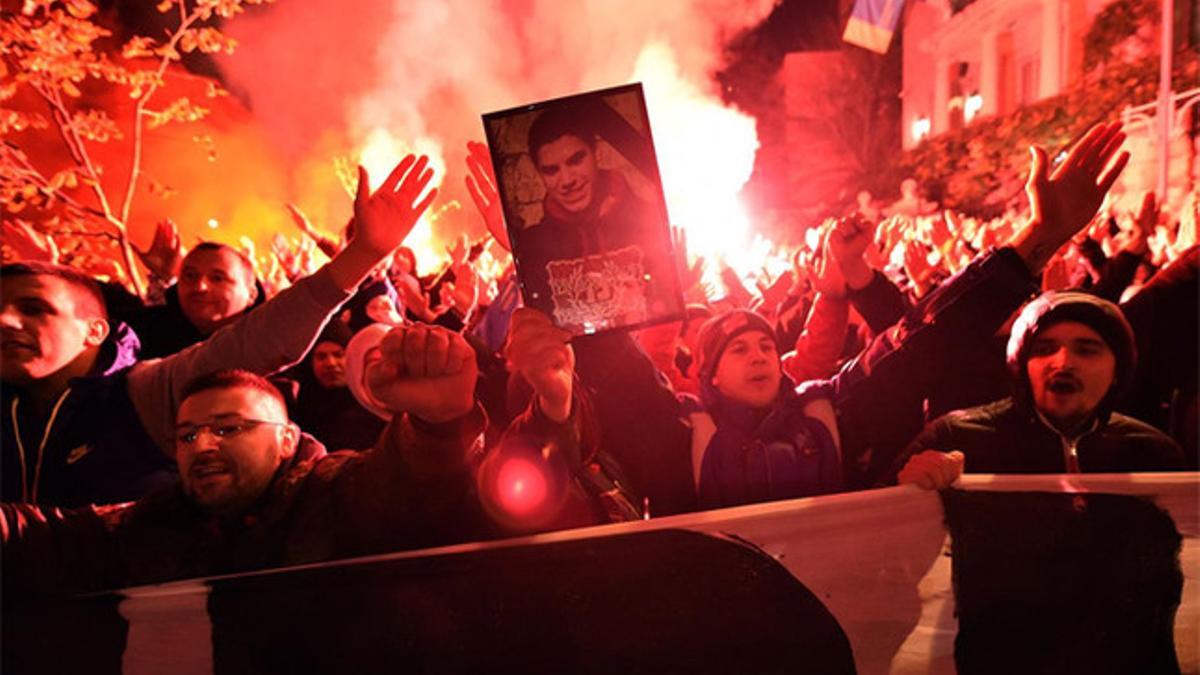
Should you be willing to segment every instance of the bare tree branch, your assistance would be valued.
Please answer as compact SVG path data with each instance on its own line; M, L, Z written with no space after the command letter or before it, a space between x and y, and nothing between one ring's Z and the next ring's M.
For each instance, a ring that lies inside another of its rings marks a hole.
M179 0L180 25L171 36L163 51L163 55L155 72L155 77L146 90L136 103L133 122L134 133L132 157L126 191L121 210L121 220L127 222L141 169L141 158L142 152L145 108L162 82L171 60L170 55L175 52L176 46L184 34L201 16L203 10L195 8L190 15L186 12L186 0Z

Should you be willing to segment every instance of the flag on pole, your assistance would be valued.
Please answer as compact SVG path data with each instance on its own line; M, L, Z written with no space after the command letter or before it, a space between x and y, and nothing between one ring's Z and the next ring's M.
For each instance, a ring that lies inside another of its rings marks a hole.
M856 0L851 16L843 34L843 41L883 54L887 52L894 32L903 9L904 0Z

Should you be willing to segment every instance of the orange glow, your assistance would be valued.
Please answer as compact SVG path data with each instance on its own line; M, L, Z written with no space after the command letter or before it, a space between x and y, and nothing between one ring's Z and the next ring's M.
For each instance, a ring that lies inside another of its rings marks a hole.
M446 165L441 142L428 137L418 137L410 144L405 140L396 138L385 128L375 128L369 132L358 154L359 160L368 173L370 185L373 190L379 186L403 157L410 153L429 156L429 168L435 170L430 189L440 186L446 174ZM443 241L434 235L433 222L441 215L458 207L457 202L438 201L420 220L405 240L405 244L415 252L420 272L425 273L438 269L448 259Z
M769 258L770 242L752 240L752 224L738 195L750 177L759 143L753 118L724 104L712 94L705 92L682 76L672 49L663 43L649 43L641 50L631 78L643 84L670 221L686 231L689 254L711 260L721 258L744 278L759 271ZM717 265L708 265L706 281L717 283Z

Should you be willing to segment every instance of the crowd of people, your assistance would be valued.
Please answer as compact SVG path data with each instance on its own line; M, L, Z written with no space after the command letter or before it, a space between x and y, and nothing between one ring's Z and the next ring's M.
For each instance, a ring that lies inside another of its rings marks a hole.
M3 404L0 524L5 598L93 590L907 483L930 489L949 488L962 473L1051 473L1195 470L1197 466L1197 194L1177 213L1163 213L1150 193L1133 214L1112 209L1105 199L1128 159L1119 123L1091 129L1056 166L1034 149L1025 208L988 220L943 210L910 195L885 210L862 198L855 212L817 224L786 251L789 273L746 275L676 250L686 316L639 330L573 336L540 310L522 306L514 267L502 263L510 246L486 146L468 143L468 188L492 238L454 241L443 269L424 275L403 240L437 197L426 157L407 156L374 193L361 169L352 220L339 236L323 232L291 206L299 237L278 236L267 256L212 242L183 251L175 224L162 222L141 259L153 279L147 299L60 262L38 233L8 224L5 243L22 258L0 267ZM548 207L564 217L596 218L599 209Z

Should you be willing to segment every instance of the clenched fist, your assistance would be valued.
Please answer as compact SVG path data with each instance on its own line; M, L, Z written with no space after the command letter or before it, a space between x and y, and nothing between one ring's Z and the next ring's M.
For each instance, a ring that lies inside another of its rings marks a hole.
M543 313L531 308L519 308L512 316L509 335L503 352L510 371L519 372L534 389L538 404L544 414L552 420L562 422L569 416L572 404L572 394L575 360L574 352L569 343L571 336L568 332L554 326L549 317Z
M418 324L394 328L385 335L377 348L367 354L365 364L365 382L374 403L395 413L405 412L431 423L447 422L469 413L474 408L474 393L478 372L474 351L461 335L437 326Z
M934 450L926 450L911 457L899 473L898 478L899 484L915 484L924 489L939 490L949 487L964 472L965 458L962 452L956 451L945 453Z

